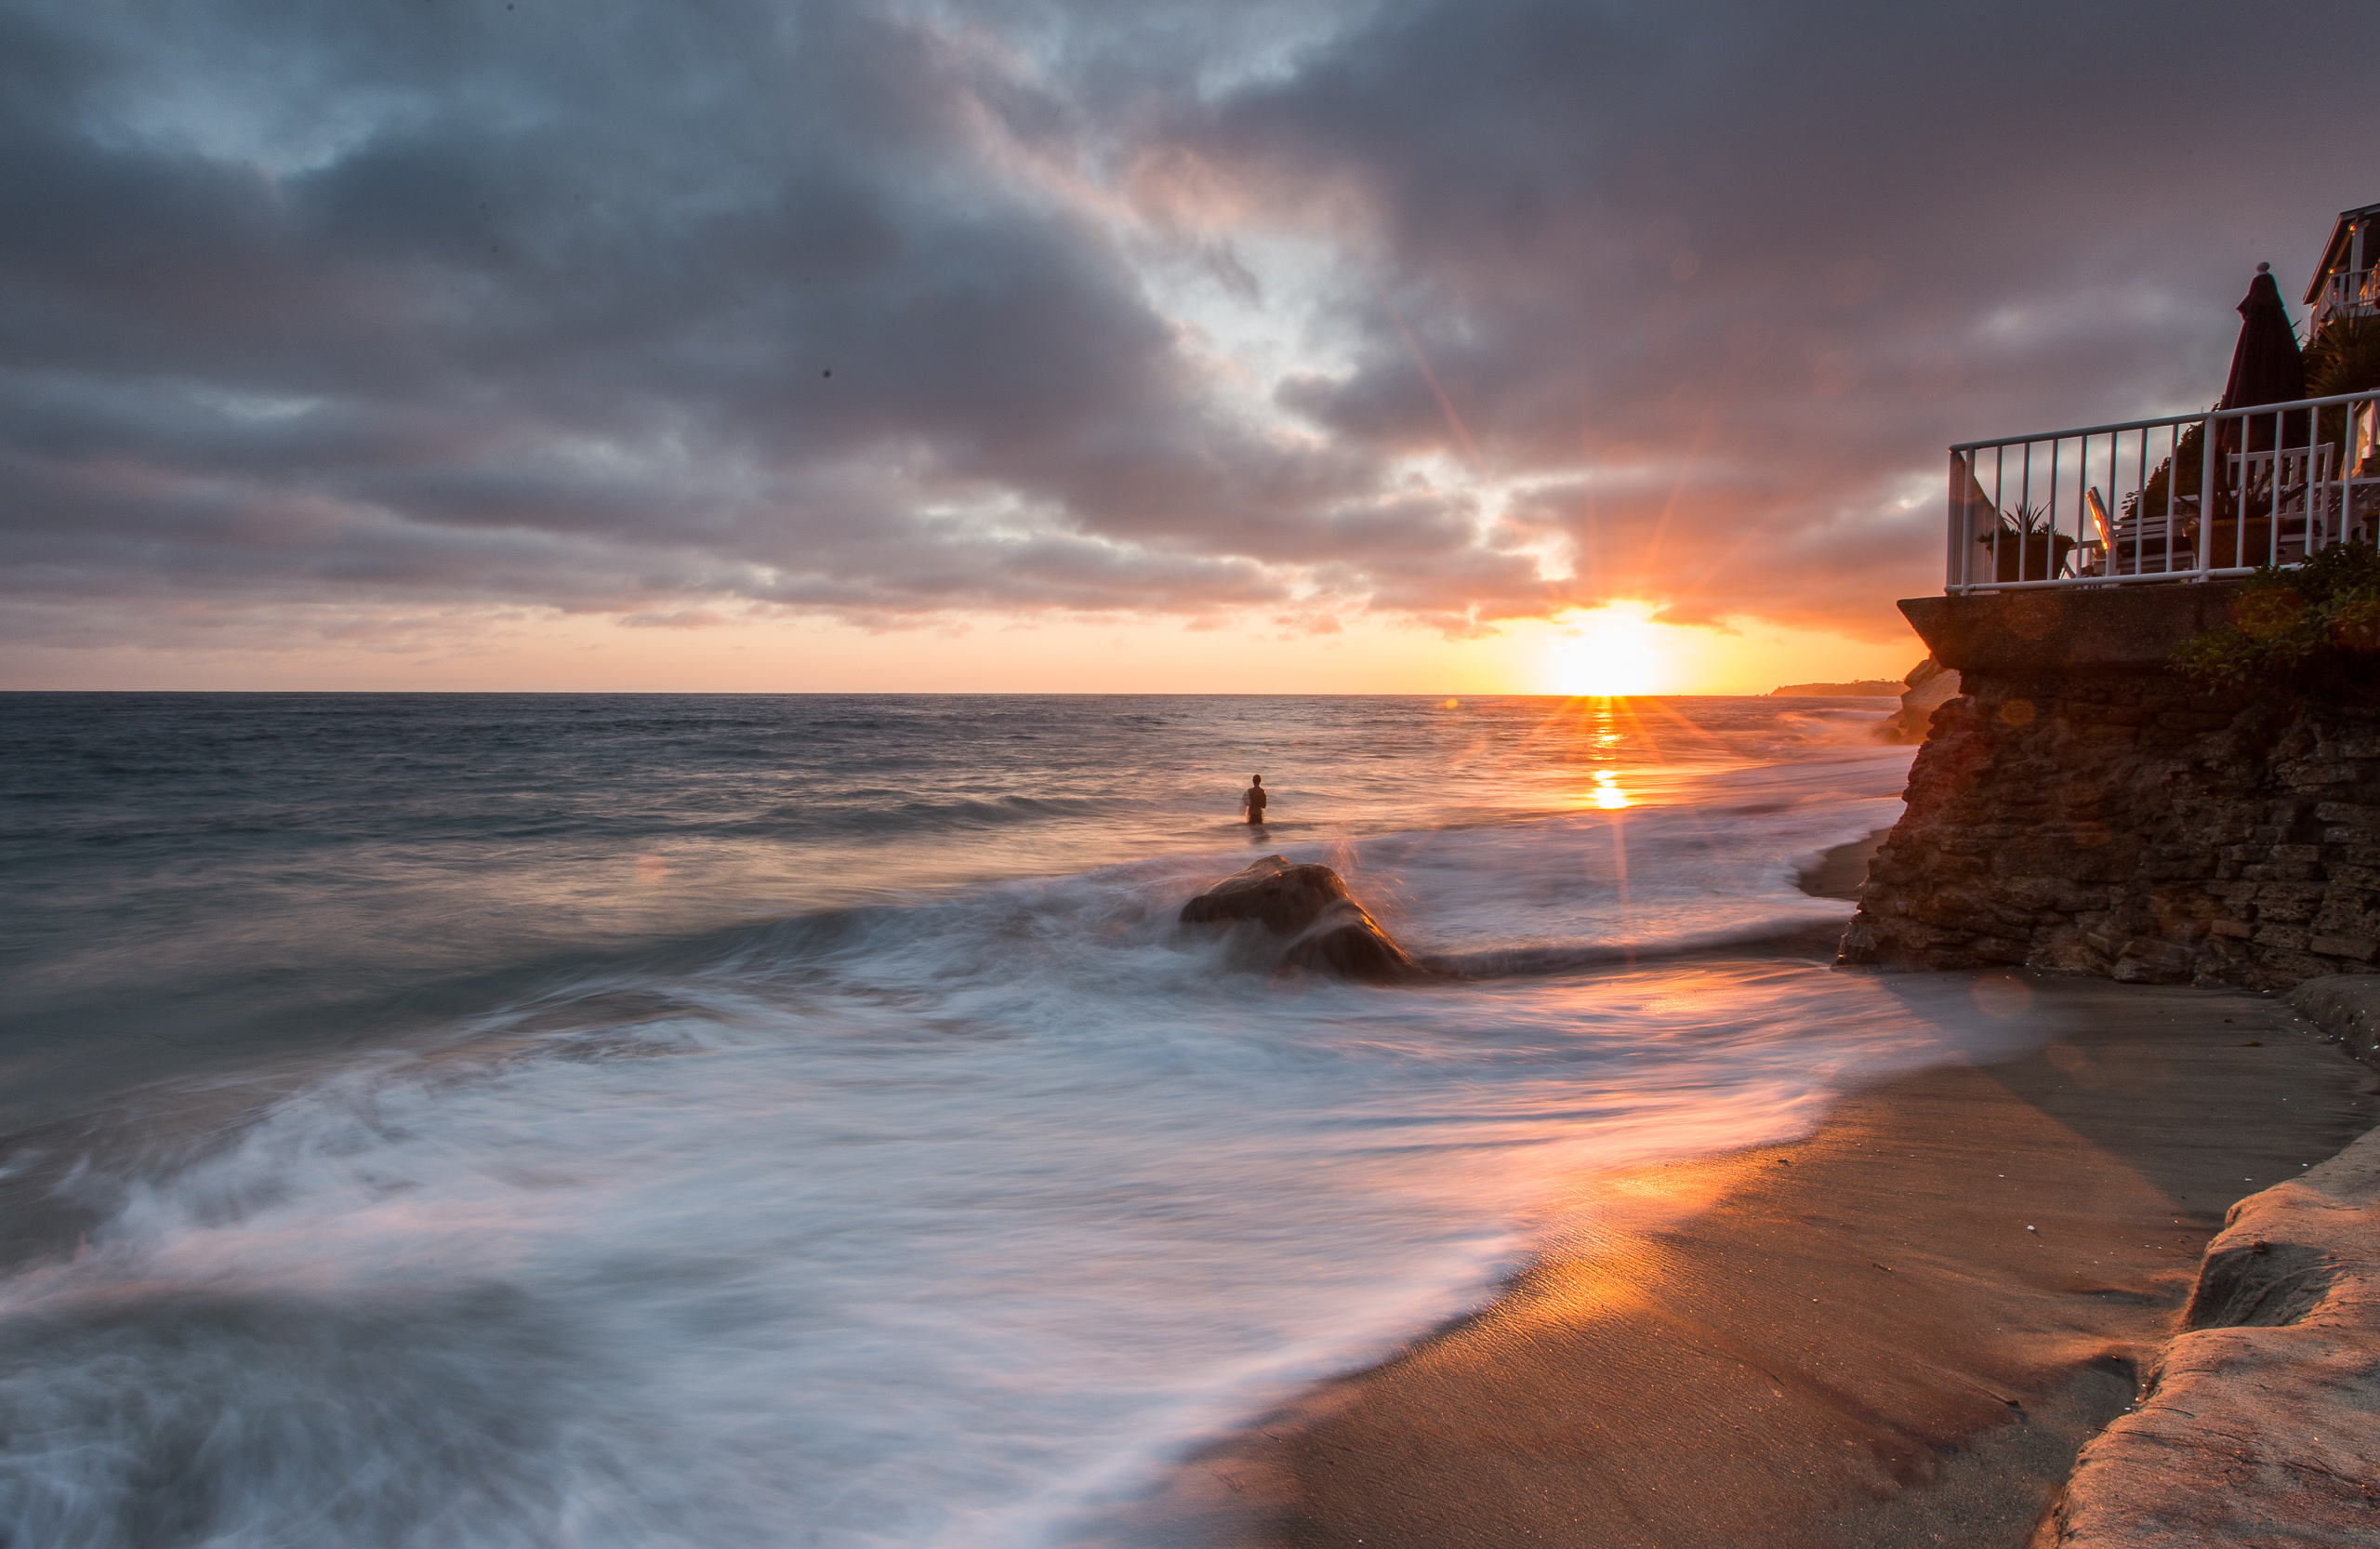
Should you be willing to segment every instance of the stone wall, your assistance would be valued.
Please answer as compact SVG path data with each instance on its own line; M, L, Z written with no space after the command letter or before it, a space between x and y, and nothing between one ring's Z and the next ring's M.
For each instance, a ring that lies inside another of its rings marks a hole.
M2380 972L2380 707L2303 701L2281 693L2205 695L2162 669L2173 642L2203 625L2215 588L1919 600L1903 605L1941 660L1961 671L1965 694L1938 708L1911 771L1907 811L1874 859L1841 952L1844 961L1924 969L2022 964L2158 982L2219 982L2278 989L2323 973ZM2108 616L2090 616L2094 597L2115 603ZM2157 591L2175 595L2161 621Z

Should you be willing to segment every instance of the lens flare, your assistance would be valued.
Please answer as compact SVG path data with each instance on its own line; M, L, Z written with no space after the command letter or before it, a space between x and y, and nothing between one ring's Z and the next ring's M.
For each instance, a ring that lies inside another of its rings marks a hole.
M1620 602L1607 605L1580 618L1554 645L1548 656L1547 673L1552 692L1573 696L1619 697L1658 693L1666 675L1659 645L1659 627L1646 619L1647 608L1642 603Z

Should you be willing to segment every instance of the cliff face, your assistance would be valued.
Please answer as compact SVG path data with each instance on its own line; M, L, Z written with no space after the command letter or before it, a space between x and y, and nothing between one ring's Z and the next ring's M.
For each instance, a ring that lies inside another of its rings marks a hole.
M1961 692L1961 674L1941 665L1931 654L1902 680L1907 688L1901 696L1901 708L1878 726L1874 735L1882 741L1899 744L1919 743L1925 739L1933 712Z
M1912 768L1906 813L1875 858L1842 950L1843 961L1933 970L2008 964L2086 971L2132 981L2226 983L2276 989L2324 973L2380 972L2380 708L2244 694L2213 697L2145 663L2016 665L2010 652L1973 650L1964 667L1964 695L1941 707Z

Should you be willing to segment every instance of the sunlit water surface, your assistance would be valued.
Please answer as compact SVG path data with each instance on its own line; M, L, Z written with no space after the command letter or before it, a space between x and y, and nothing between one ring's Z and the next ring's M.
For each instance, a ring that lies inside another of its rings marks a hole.
M1910 753L1869 741L1876 701L11 695L7 715L7 1020L0 1034L11 1261L0 1292L0 1541L41 1546L1028 1545L1064 1543L1199 1441L1477 1303L1550 1231L1594 1218L1598 1172L1794 1133L1844 1085L2011 1038L1957 994L1932 999L1806 962L1700 952L1846 914L1796 888L1796 867L1894 819ZM1172 918L1185 896L1259 854L1329 860L1407 944L1483 977L1399 989L1269 979ZM1237 790L1263 771L1276 820L1253 836L1235 816Z

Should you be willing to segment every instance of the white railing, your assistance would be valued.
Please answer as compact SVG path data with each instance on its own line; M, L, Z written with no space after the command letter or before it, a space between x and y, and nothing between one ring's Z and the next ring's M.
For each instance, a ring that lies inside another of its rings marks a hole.
M2380 391L1965 444L1951 447L1946 589L1952 592L2116 585L2241 576L2260 565L2297 563L2308 553L2353 538L2371 543L2380 529Z
M2310 315L2312 325L2318 328L2334 315L2367 316L2380 313L2380 267L2368 267L2360 270L2346 271L2331 275L2324 283Z

